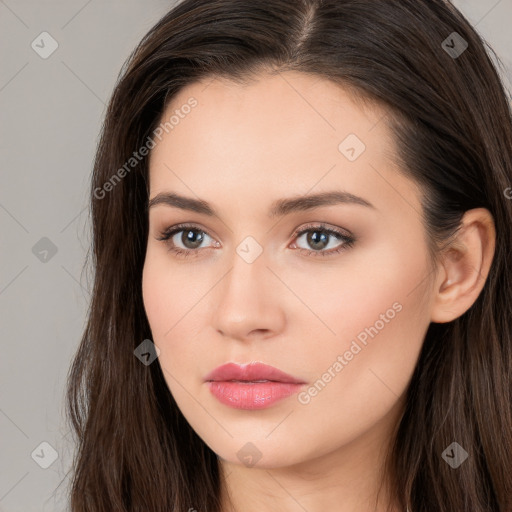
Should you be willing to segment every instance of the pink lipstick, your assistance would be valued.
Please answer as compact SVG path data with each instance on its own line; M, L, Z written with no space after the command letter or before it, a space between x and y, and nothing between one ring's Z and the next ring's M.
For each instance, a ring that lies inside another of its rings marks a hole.
M261 363L256 362L244 364L229 363L220 366L208 374L205 378L211 392L221 403L239 409L253 410L266 408L278 401L298 392L305 382L281 371L274 367Z

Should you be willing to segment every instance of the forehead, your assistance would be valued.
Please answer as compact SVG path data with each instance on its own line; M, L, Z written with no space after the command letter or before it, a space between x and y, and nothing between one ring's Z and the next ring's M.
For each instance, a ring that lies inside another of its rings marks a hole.
M189 112L181 115L178 124L173 124L172 131L175 136L188 136L192 131L204 141L214 141L216 147L234 149L231 141L239 142L243 140L250 144L279 142L279 147L287 149L304 140L325 140L323 147L337 147L340 140L350 133L355 133L362 139L374 142L387 135L382 128L372 137L370 133L384 116L385 110L373 104L363 109L362 102L355 103L352 95L339 85L323 78L298 72L283 72L276 75L262 74L244 85L221 77L204 79L184 87L172 99L162 117L163 122L170 119L174 113L180 114L182 109ZM187 105L191 98L197 99L197 106L190 110ZM222 127L222 131L216 130L215 126ZM269 149L267 144L261 149ZM306 145L305 149L313 145Z
M150 196L169 189L211 200L250 202L255 196L260 201L269 194L281 197L305 193L313 188L317 191L341 188L362 196L380 196L383 201L392 199L400 189L410 187L393 167L394 145L390 130L384 121L387 111L376 106L366 108L339 85L316 76L293 72L286 72L275 75L262 75L250 83L242 85L223 78L210 78L186 86L172 99L161 118L162 123L173 119L152 151L150 161ZM346 157L351 146L355 148L356 159ZM394 183L386 188L383 180L391 179Z

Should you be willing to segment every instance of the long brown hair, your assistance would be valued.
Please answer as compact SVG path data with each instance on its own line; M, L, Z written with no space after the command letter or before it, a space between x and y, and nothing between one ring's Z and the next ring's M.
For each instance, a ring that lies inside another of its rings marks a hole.
M406 409L390 445L388 473L397 504L414 512L510 512L512 508L512 272L510 267L512 250L512 174L512 118L506 92L486 48L493 51L455 7L444 0L186 0L175 6L147 33L123 67L109 103L96 155L91 186L94 284L86 328L68 376L67 411L77 445L70 492L71 512L130 511L160 512L220 511L220 474L217 456L190 427L171 396L158 363L143 365L133 351L152 334L143 307L141 282L148 232L148 158L131 157L153 135L168 101L183 87L205 77L224 76L243 84L263 68L275 73L292 69L337 82L360 101L384 107L396 141L401 171L422 186L425 227L432 259L456 231L464 211L482 206L492 212L497 232L494 258L484 288L469 311L450 323L430 323L416 369L407 390ZM454 441L470 455L457 469L452 468L440 455Z

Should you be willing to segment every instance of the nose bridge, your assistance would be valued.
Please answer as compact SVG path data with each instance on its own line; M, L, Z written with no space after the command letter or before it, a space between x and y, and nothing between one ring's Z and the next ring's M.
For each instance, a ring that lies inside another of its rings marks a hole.
M248 298L258 299L258 294L262 292L268 279L267 258L262 246L251 236L247 236L236 246L231 258L231 270L226 277L227 283L222 293L227 297L232 297L234 300L243 299L247 302L251 302Z
M234 250L230 260L230 270L225 277L216 296L217 304L214 314L215 327L226 336L243 340L251 331L274 331L279 330L284 317L271 287L270 280L273 276L267 267L268 262L262 246L252 237L246 237Z

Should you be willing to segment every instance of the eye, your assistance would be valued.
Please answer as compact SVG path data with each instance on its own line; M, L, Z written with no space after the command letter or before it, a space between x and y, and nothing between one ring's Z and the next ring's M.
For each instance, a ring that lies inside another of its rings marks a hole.
M344 233L337 229L329 228L323 224L306 225L306 227L294 233L294 238L299 239L304 235L308 235L305 239L306 243L315 249L311 250L298 246L299 251L304 252L309 256L328 256L337 254L353 246L356 240L353 236ZM206 249L209 247L200 247L206 238L212 238L206 232L197 226L192 224L180 224L168 228L161 233L157 240L165 242L169 245L169 251L177 255L184 258L197 256L201 249ZM334 240L341 241L341 244L327 251L323 250ZM216 247L220 246L218 242L214 241ZM297 246L296 242L292 248ZM179 247L180 243L184 247Z
M181 224L165 229L157 239L165 242L169 244L169 251L170 251L181 257L196 256L199 247L206 237L211 238L206 232L194 225L188 224ZM179 247L178 243L182 243L185 247ZM182 236L175 236L179 234Z
M318 224L314 225L309 225L294 234L298 240L299 239L306 234L305 241L309 246L314 248L314 250L310 250L306 248L298 247L300 251L305 251L308 256L328 256L337 254L353 246L355 239L352 235L345 234L339 230L333 228L329 228L322 224ZM329 246L330 242L336 240L343 242L327 251L323 250Z

